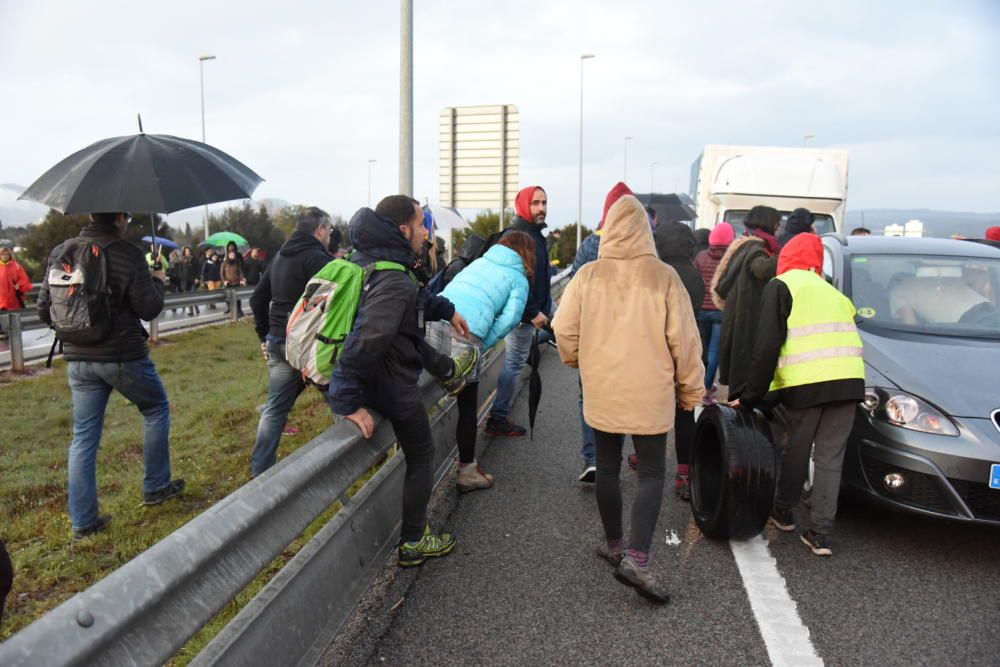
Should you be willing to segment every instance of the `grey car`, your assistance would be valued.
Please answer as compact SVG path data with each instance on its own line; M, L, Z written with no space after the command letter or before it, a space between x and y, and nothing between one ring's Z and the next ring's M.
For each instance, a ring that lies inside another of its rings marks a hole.
M1000 525L1000 274L1000 249L970 241L920 238L854 237L824 235L824 274L857 306L866 370L866 399L858 408L844 463L844 485L874 498L912 511L966 521Z

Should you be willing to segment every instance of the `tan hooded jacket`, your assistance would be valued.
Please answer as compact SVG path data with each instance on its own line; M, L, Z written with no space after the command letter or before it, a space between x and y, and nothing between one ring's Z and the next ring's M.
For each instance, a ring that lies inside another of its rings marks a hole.
M704 369L701 359L701 342L688 293L675 270L658 259L648 219L642 204L634 196L623 196L608 212L597 261L584 265L567 286L553 322L561 358L568 366L580 368L584 390L584 414L587 424L604 432L645 435L665 433L673 427L674 406L677 401L690 410L700 403L704 390Z

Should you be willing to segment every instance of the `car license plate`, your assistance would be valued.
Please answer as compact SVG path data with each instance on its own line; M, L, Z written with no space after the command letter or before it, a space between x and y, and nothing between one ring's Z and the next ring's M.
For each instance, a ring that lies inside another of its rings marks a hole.
M991 467L990 479L989 484L990 488L996 489L1000 489L1000 464L992 464Z

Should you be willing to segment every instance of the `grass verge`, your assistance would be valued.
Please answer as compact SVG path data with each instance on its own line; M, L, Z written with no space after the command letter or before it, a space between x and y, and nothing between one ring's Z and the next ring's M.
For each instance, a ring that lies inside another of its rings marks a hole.
M0 530L15 564L15 580L0 630L0 642L131 559L249 480L250 460L258 418L256 406L266 401L268 373L251 325L246 321L173 336L151 352L171 399L171 456L173 475L187 480L187 490L181 498L153 508L142 507L142 416L121 395L113 394L108 406L98 465L98 480L101 511L114 515L110 530L74 544L66 504L66 456L72 428L71 399L64 362L57 362L52 373L38 372L32 378L0 378L0 513ZM299 399L289 419L302 433L283 436L279 456L288 454L330 425L330 413L318 391L309 391ZM321 525L320 518L213 622L217 632ZM215 633L208 630L187 645L175 664L186 664Z

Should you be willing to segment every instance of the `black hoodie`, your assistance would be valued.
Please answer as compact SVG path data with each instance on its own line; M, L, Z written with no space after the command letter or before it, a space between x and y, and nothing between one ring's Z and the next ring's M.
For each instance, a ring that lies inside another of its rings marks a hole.
M281 340L285 339L288 316L303 292L308 281L329 262L335 259L314 235L296 230L287 240L263 274L250 299L250 305L254 315L255 329L262 342L268 335Z
M551 315L547 312L551 298L550 263L545 238L542 234L542 230L547 226L543 223L536 224L530 222L518 215L504 233L511 231L521 231L526 233L534 240L536 257L535 276L530 284L528 297L521 323L528 323L541 312Z
M346 339L343 350L332 375L329 391L331 406L336 414L349 415L366 405L365 394L378 386L389 387L394 392L414 392L422 367L420 347L423 343L423 321L451 320L456 310L446 298L426 293L410 274L398 271L385 270L373 273L365 288L353 330ZM355 251L350 260L363 267L378 261L394 261L413 271L417 259L396 223L379 215L369 208L363 208L352 217L349 227L350 238Z
M813 233L813 224L816 216L805 208L796 208L787 218L784 228L776 237L780 247L784 247L792 238L801 233Z
M704 282L699 271L693 262L695 251L695 239L691 230L687 225L680 222L664 222L659 225L654 232L654 240L658 256L661 260L676 270L690 296L695 315L697 315L704 299L705 289Z

